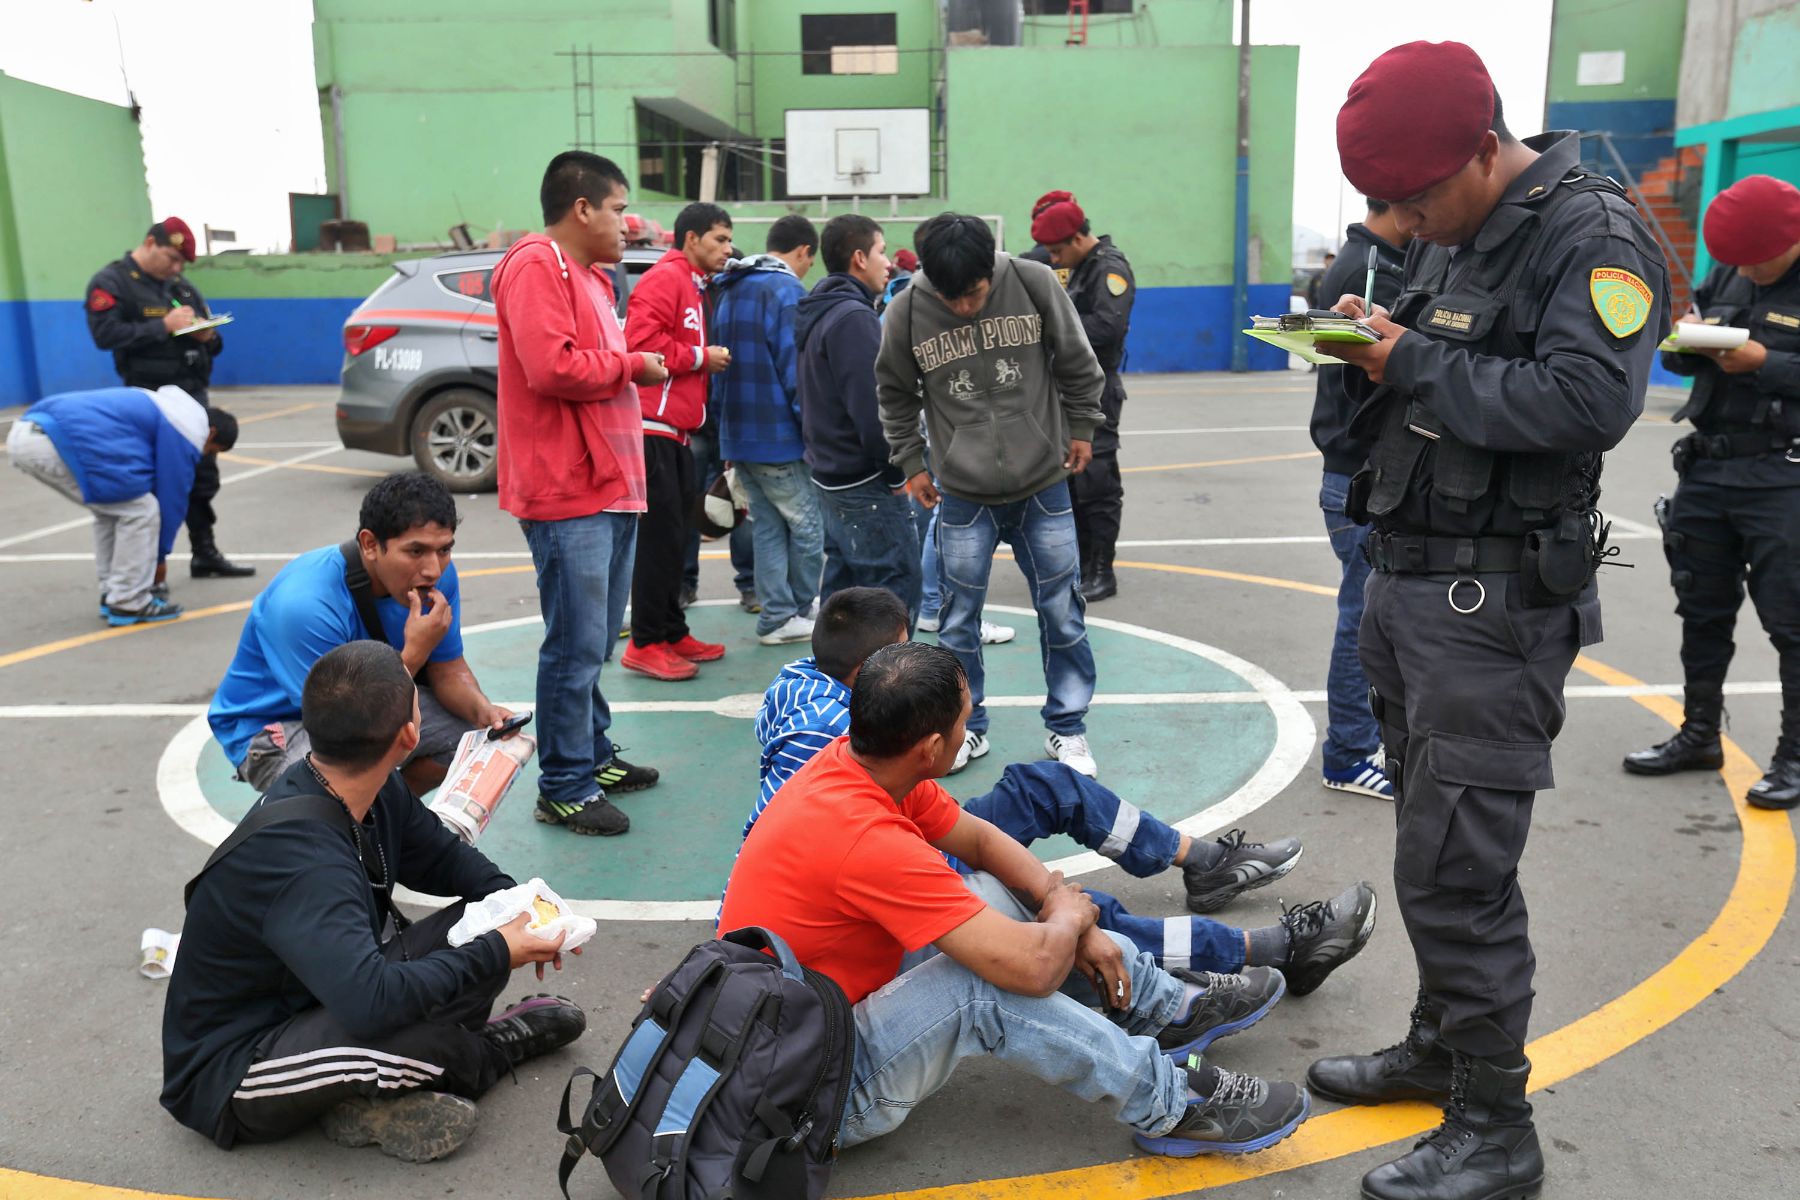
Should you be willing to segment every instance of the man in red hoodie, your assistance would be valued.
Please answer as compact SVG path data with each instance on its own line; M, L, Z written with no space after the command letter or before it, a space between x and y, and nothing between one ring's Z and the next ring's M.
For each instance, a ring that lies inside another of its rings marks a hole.
M662 680L687 680L697 675L697 663L721 659L726 647L694 638L688 628L680 605L689 514L700 487L689 437L705 423L709 376L726 370L730 353L724 346L707 346L702 288L707 277L723 268L731 253L732 221L723 209L708 203L691 203L681 211L674 226L675 247L639 279L630 295L625 339L630 350L661 355L669 372L659 388L644 388L640 393L647 506L639 529L636 564L632 582L632 638L622 660L625 667Z
M518 518L532 553L545 628L535 686L541 773L536 818L587 835L622 835L630 826L626 815L607 800L607 791L636 791L657 781L657 772L620 761L608 736L611 714L598 686L602 663L620 628L646 490L638 385L657 385L668 377L660 353L630 353L615 314L610 268L622 258L622 215L628 201L628 181L615 163L593 154L571 151L550 162L539 190L547 232L519 240L495 268L491 281L499 327L498 482L500 507Z

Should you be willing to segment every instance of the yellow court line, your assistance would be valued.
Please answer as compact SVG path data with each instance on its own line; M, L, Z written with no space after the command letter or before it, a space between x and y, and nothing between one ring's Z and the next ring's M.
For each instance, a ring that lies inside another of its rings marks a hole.
M1118 561L1113 566L1207 577L1274 587L1334 598L1338 595L1338 588L1298 581L1252 574L1174 564L1130 561Z
M149 632L224 613L247 610L254 602L246 600L187 611L177 618L161 622L115 627L37 645L0 655L0 669L59 652L121 637Z
M1308 451L1218 460L1157 465L1122 467L1120 473L1134 473L1220 467L1317 458L1322 456L1316 449Z
M286 462L228 452L217 456L222 460L249 465L285 469L366 477L385 478L391 473L372 469L340 467L307 462Z
M314 409L321 406L321 402L307 402L268 412L238 418L238 425L270 420Z

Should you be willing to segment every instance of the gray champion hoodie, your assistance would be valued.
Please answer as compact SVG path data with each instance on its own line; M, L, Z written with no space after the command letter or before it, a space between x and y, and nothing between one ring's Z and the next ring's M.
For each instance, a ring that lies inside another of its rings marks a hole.
M946 492L975 504L1005 504L1027 498L1067 478L1063 463L1071 440L1090 441L1103 416L1100 401L1105 379L1068 295L1048 266L1000 253L985 306L973 320L955 316L923 272L886 309L876 371L881 419L893 461L909 479L924 469L925 439L918 428L921 409L930 435L933 472Z

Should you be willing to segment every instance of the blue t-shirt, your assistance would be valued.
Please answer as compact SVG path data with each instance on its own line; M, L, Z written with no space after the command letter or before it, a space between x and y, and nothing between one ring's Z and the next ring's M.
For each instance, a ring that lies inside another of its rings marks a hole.
M229 762L241 765L254 734L271 723L300 721L303 684L313 664L329 650L367 636L344 576L344 560L335 544L303 554L286 565L256 599L243 628L235 656L211 703L207 719ZM428 658L432 662L452 661L463 656L457 569L451 562L436 585L451 606L451 626ZM376 598L378 615L390 646L403 649L408 607L390 597Z

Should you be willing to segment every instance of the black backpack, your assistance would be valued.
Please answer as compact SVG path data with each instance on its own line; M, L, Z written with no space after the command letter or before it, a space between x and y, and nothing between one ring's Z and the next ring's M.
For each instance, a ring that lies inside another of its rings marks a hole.
M822 1197L835 1156L837 1131L847 1099L855 1038L849 1002L835 981L803 967L783 940L764 928L746 927L699 945L654 989L604 1077L582 1067L573 1073L562 1098L558 1129L569 1136L558 1173L565 1198L571 1173L585 1151L599 1157L615 1187L629 1200L809 1200ZM595 1078L579 1123L571 1121L570 1094L582 1075Z

